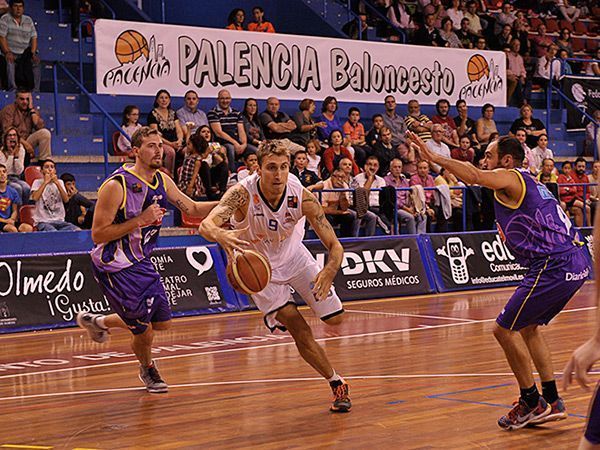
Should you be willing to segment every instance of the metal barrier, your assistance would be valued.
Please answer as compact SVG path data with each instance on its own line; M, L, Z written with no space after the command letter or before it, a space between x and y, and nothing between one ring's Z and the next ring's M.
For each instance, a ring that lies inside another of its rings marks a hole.
M591 202L589 205L587 202L587 193L588 187L594 186L598 186L598 183L556 183L559 188L565 186L583 187L583 194L582 196L584 200L584 205L591 208ZM587 216L584 208L583 213L583 227L587 227ZM559 199L560 197L560 190L559 192Z

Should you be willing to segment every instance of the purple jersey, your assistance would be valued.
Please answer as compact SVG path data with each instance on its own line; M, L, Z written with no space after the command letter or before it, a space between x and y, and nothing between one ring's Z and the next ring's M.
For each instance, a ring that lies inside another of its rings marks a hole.
M571 251L576 247L582 245L579 240L577 231L573 228L570 220L550 191L545 186L524 170L518 169L512 170L519 175L523 188L523 194L516 208L508 206L499 200L496 194L494 203L498 230L502 239L520 264L529 267L534 261L551 256L558 256Z
M149 256L155 247L161 225L156 223L145 227L137 229L119 239L107 243L96 245L91 253L92 262L101 272L116 272L142 261ZM133 166L124 165L113 173L103 184L99 190L110 180L117 180L124 186L124 198L113 223L119 224L139 215L151 204L156 203L163 208L167 207L167 196L163 174L158 170L150 184L133 172Z

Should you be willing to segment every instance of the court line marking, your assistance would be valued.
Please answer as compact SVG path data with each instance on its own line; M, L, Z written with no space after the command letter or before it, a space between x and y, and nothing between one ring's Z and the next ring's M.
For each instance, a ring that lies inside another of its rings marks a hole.
M468 319L452 317L440 316L425 315L406 313L389 312L385 312L366 310L355 310L345 309L345 312L364 314L383 315L408 317L423 318L443 320L451 320L465 322L477 322L477 319Z
M353 380L407 379L430 378L452 378L475 377L515 377L511 372L497 372L495 373L458 373L436 374L408 374L386 375L363 375L345 376L344 379ZM215 386L261 384L299 382L316 381L323 382L323 377L296 377L294 378L258 379L189 383L169 385L169 389ZM135 391L145 391L146 387L141 386L129 387L86 390L23 395L8 397L0 397L0 401L19 400L38 398L46 398L76 395L96 394ZM443 396L487 389L491 387L487 387L477 388L461 391L431 395L425 398L440 398L446 400L454 400L459 401L459 399L451 399L443 398ZM506 384L494 385L493 387L507 386L515 384L511 382ZM591 375L600 375L600 372L590 372ZM537 371L533 373L537 376ZM555 374L561 374L556 371Z
M484 319L471 322L462 322L427 326L417 326L417 327L348 335L328 337L316 339L317 342L323 342L361 337L365 337L399 333L422 330L428 330L483 323L495 321L496 317L489 319ZM110 367L128 364L137 364L138 360L123 361L72 367L42 371L30 372L5 375L1 375L0 379L16 378L66 372L96 368L101 367ZM234 352L278 347L282 346L295 345L293 340L290 342L283 342L258 346L240 347L203 352L190 353L175 355L153 357L154 360L164 360L175 359L205 355L209 355ZM584 311L596 309L596 306L564 310L558 314ZM291 339L291 335L287 338Z

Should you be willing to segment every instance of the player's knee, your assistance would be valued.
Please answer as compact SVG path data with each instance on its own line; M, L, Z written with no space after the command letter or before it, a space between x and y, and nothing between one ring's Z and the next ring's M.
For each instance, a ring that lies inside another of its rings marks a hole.
M335 326L340 325L343 321L343 313L342 313L325 320L323 321L327 324L331 326Z
M513 332L501 326L497 323L496 323L493 330L493 334L497 341L501 343L506 341L510 339L511 335Z
M162 331L170 329L172 325L172 320L167 320L169 321L153 322L152 324L152 328L157 331Z
M537 333L538 327L537 325L530 325L519 330L519 332L524 339L529 339L535 335Z

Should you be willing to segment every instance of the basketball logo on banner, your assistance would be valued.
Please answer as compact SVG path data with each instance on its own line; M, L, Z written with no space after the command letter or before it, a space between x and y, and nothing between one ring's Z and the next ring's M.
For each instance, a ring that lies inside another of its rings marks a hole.
M466 72L469 83L461 88L459 92L459 98L465 100L470 103L474 100L480 100L490 95L503 89L503 81L500 68L493 58L487 59L484 55L477 53L469 58L466 67Z

